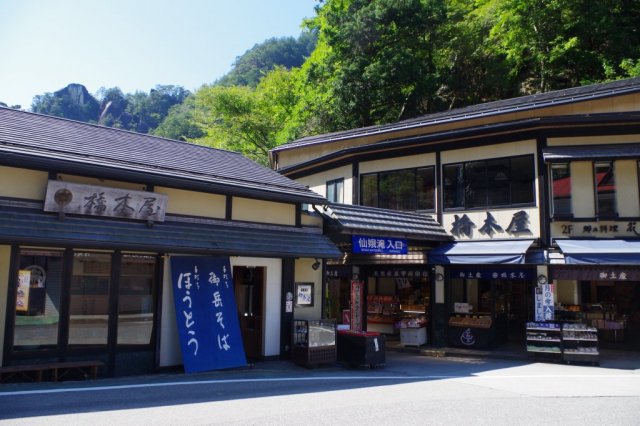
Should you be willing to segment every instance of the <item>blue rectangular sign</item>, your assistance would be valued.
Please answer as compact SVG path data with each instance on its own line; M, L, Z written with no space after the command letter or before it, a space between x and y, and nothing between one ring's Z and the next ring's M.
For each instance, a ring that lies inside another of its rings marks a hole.
M458 267L450 269L450 277L453 279L459 278L464 279L513 279L532 280L535 276L535 270L530 268L520 268L516 269L497 266L493 266L488 268L475 268L471 266L466 267Z
M370 236L352 235L352 253L375 254L407 254L408 248L407 240L403 239Z
M185 371L188 373L228 368L246 366L246 360L238 318L229 258L225 257L175 256L171 258L171 267L177 323L181 346Z

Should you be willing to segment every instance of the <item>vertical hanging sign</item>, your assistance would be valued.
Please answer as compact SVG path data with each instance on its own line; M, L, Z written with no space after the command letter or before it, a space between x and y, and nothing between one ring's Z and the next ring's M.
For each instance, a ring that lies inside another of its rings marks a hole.
M355 280L351 282L351 296L350 319L350 329L356 331L363 331L363 305L364 283L360 281L355 281Z
M535 288L534 298L535 304L535 321L554 321L554 284L543 284Z
M177 323L185 370L187 373L245 366L246 360L237 314L229 257L176 256L171 258L171 267Z

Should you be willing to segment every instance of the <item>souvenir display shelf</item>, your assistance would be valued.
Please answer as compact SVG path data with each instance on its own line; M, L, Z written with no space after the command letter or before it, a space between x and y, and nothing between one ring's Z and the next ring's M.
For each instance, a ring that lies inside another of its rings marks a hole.
M313 367L324 364L336 363L336 330L334 321L324 320L293 320L293 336L292 359L296 364L307 367Z

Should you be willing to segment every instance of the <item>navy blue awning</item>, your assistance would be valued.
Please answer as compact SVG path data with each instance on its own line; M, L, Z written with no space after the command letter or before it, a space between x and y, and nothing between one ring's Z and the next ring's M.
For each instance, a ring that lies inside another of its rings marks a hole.
M558 239L556 242L564 254L566 264L640 264L640 240L609 239L605 240L584 240L570 239L562 240Z
M533 240L513 240L511 241L490 241L456 242L443 245L433 249L427 253L428 263L431 264L525 264L525 254L533 242Z

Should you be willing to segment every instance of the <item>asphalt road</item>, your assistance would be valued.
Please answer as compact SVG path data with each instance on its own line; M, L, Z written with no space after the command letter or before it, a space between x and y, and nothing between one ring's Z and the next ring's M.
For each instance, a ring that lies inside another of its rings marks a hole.
M348 369L337 366L312 369L305 369L284 361L269 361L256 364L255 368L188 375L170 374L79 382L12 384L0 385L0 424L21 425L171 425L237 424L242 425L358 425L362 424L447 425L586 425L593 424L616 425L640 425L640 369L623 369L514 361L458 358L434 358L388 351L386 366L375 369Z

